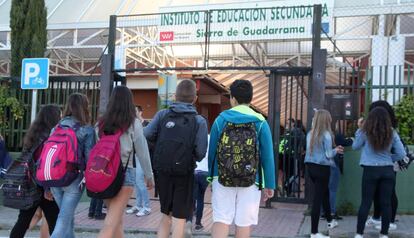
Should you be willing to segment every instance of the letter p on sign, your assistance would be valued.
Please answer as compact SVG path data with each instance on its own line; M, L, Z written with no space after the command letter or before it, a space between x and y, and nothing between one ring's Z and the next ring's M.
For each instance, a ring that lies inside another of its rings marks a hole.
M30 84L30 78L35 78L39 75L40 69L39 65L35 63L26 63L24 78L24 84L26 85Z
M21 83L21 89L48 89L49 73L49 59L45 58L27 58L22 60Z

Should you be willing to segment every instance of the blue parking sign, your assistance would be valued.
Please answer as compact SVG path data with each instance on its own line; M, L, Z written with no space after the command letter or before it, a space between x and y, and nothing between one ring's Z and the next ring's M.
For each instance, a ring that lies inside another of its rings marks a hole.
M22 62L21 85L21 89L47 89L49 84L49 58L25 58Z

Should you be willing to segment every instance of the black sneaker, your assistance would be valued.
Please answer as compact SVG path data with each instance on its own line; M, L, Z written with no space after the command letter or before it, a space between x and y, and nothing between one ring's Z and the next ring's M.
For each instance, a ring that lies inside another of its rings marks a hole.
M204 228L203 225L199 224L196 224L195 229L196 231L200 231Z
M344 219L337 214L333 214L332 217L333 219L337 220L341 220Z
M89 219L93 219L94 218L94 214L92 213L88 213L88 217Z
M324 214L320 216L320 220L326 220L326 216Z
M106 216L106 215L107 214L103 213L99 215L95 215L94 218L96 220L104 220Z

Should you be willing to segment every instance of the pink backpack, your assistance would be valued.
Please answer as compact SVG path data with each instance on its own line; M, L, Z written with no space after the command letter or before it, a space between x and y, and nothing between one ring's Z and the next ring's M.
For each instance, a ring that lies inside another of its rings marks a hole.
M121 159L121 153L120 138L123 132L119 131L112 135L102 135L91 151L87 163L85 173L85 177L87 192L88 196L93 198L106 199L115 197L120 190L123 184L125 171L122 166Z
M77 177L79 173L80 165L78 154L78 143L75 130L68 126L58 125L50 136L45 142L39 159L37 162L36 179L39 184L45 187L64 187L70 185Z

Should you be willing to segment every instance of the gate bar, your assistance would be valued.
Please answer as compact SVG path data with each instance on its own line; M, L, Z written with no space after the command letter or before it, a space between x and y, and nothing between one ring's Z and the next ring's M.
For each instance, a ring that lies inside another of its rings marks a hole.
M280 129L281 103L281 91L282 87L281 80L282 82L281 74L278 74L276 70L272 70L269 79L269 92L268 115L268 121L272 135L275 167L275 175L276 185L278 182L278 159L279 153ZM271 207L271 202L273 199L269 199L266 203L266 207L269 208ZM274 199L277 196L277 189L276 187Z

